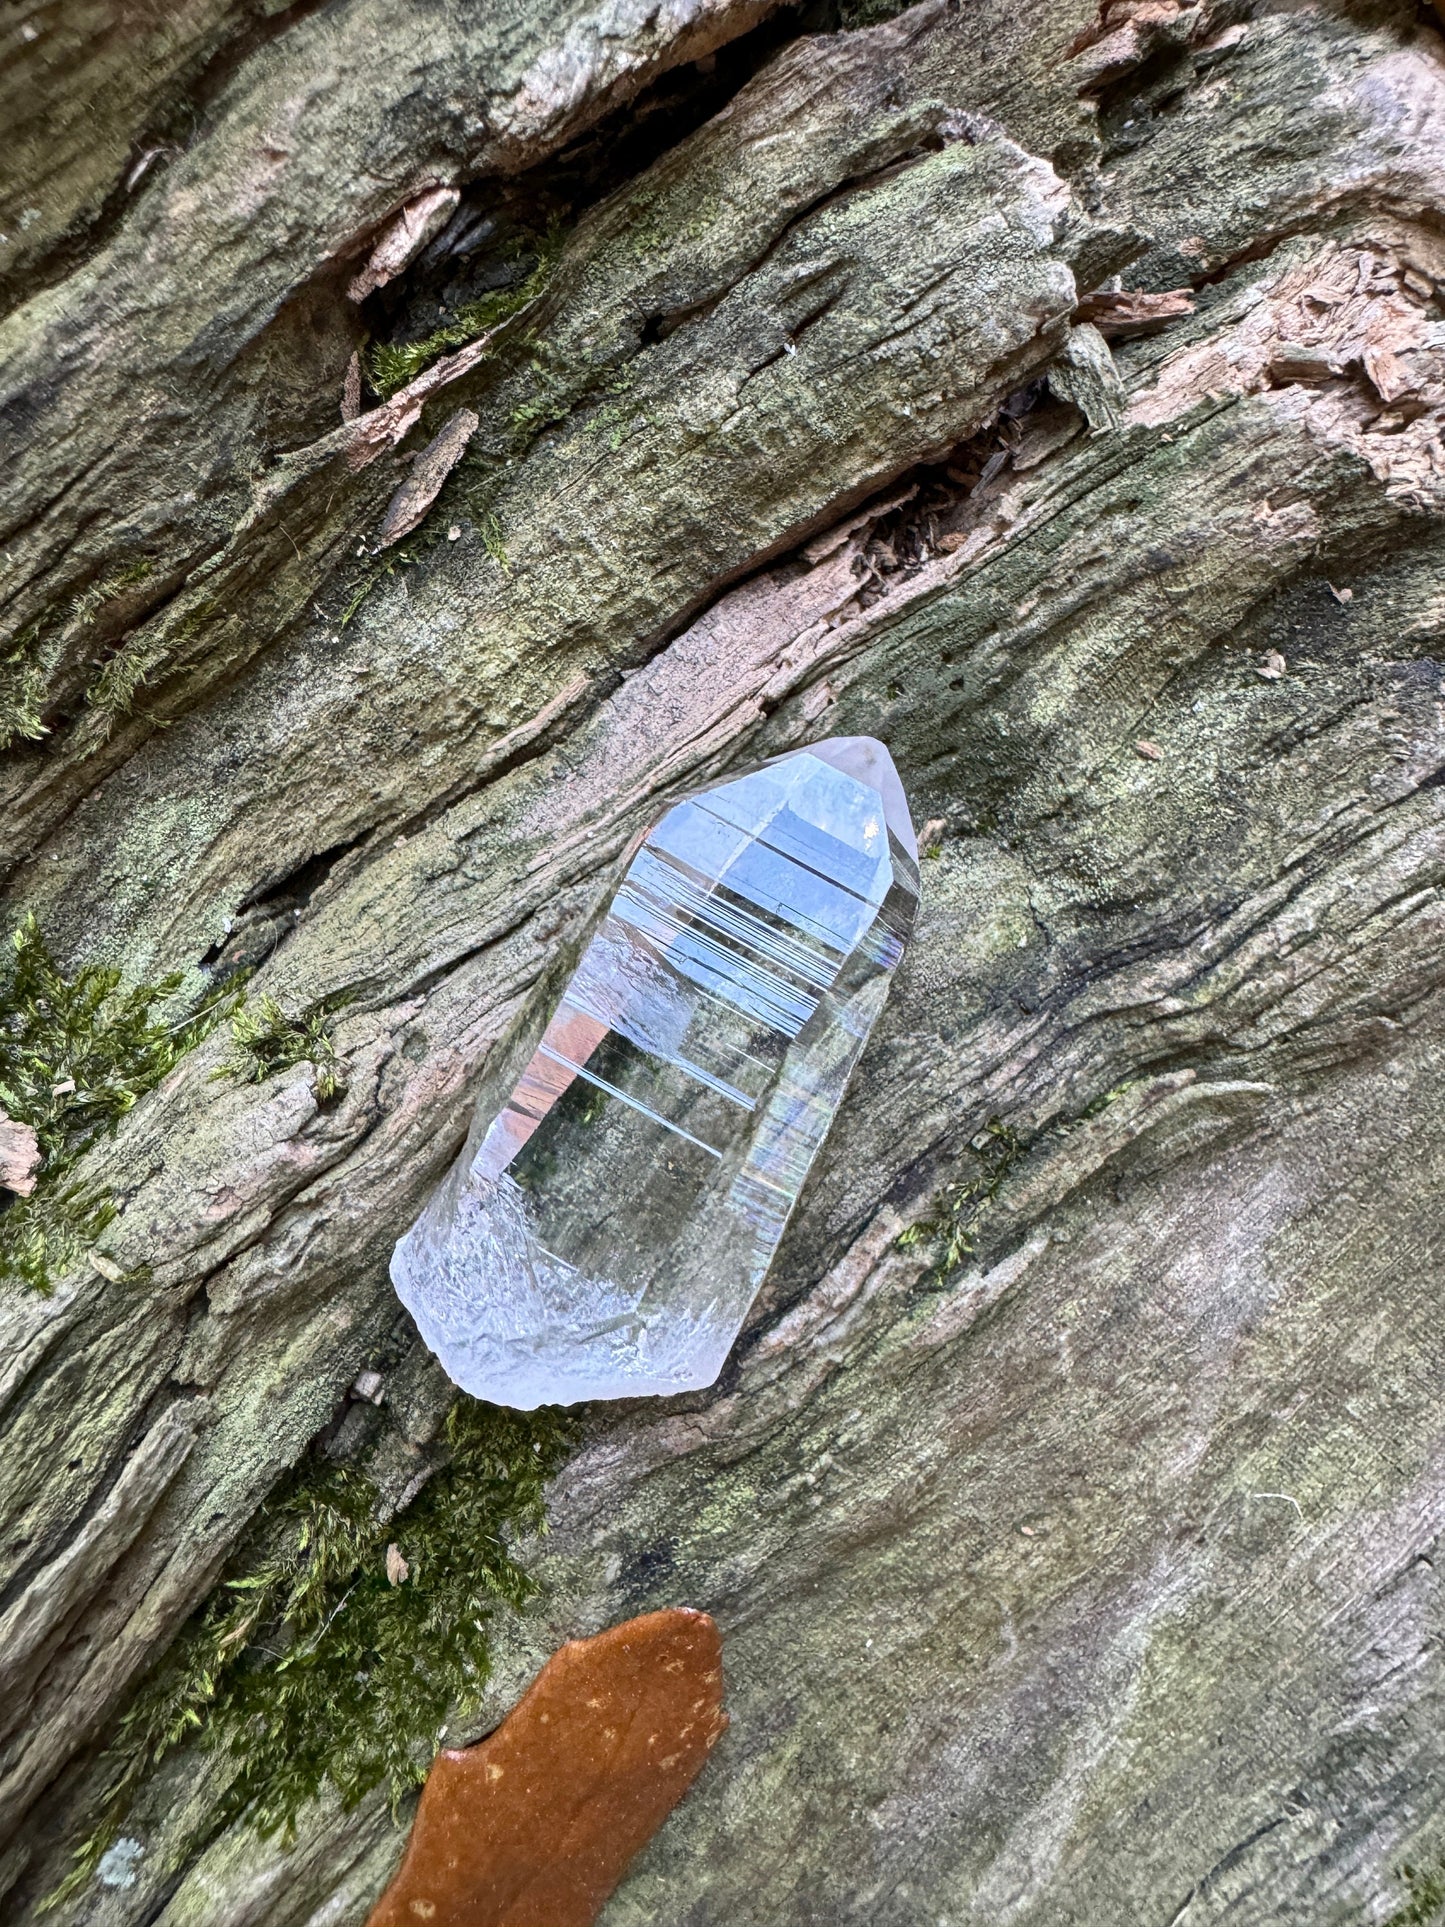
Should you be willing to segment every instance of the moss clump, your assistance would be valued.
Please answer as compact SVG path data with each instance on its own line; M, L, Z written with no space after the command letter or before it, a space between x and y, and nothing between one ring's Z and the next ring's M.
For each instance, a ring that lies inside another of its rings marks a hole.
M557 367L549 353L540 348L533 351L529 375L535 385L533 393L513 409L507 420L507 437L513 461L519 459L546 429L566 419L595 387L595 373L588 368Z
M42 1296L49 1296L54 1284L101 1235L118 1213L106 1188L79 1184L40 1184L31 1196L15 1198L0 1216L0 1279L15 1283Z
M940 1247L931 1272L935 1279L941 1281L974 1252L983 1216L1028 1147L1010 1127L994 1117L969 1146L974 1165L969 1174L945 1186L937 1211L904 1230L897 1243L903 1247L935 1242Z
M399 570L413 566L429 554L441 538L441 524L437 522L420 530L408 543L385 552L364 570L352 589L340 613L339 627L346 627L367 598L380 584Z
M485 550L504 572L509 571L510 565L501 524L495 513L487 513L477 523L478 529Z
M110 719L130 714L137 694L147 682L150 675L164 660L169 648L163 641L152 640L145 645L136 645L123 649L104 664L89 688L86 700L93 709Z
M127 589L137 586L153 574L153 566L148 557L136 557L114 567L72 600L69 610L70 619L83 624L93 623L103 605Z
M213 1075L256 1084L301 1062L311 1062L315 1071L314 1090L319 1101L327 1102L344 1088L344 1081L329 1027L343 1000L323 998L308 1006L294 1019L287 1017L274 996L267 994L234 1010L231 1021L232 1049Z
M968 1147L974 1166L968 1175L947 1185L934 1212L903 1231L897 1242L901 1248L937 1241L940 1250L929 1275L933 1283L942 1283L950 1272L974 1252L984 1216L1007 1179L1033 1146L1070 1135L1146 1080L1138 1079L1118 1084L1091 1100L1077 1115L1057 1121L1035 1137L1026 1140L997 1118L991 1119Z
M34 622L15 635L7 653L0 657L0 751L17 739L41 740L47 732L42 713L46 684L55 654L55 644L40 622Z
M367 374L373 390L385 400L406 386L448 350L459 348L498 327L535 301L548 285L565 242L565 229L555 221L544 235L519 245L518 252L535 252L535 265L516 285L492 291L457 308L454 320L419 341L375 344L367 355Z
M851 31L871 27L893 18L905 10L912 0L841 0L838 11L840 28Z
M252 1538L208 1604L196 1615L126 1711L106 1757L112 1769L103 1816L50 1905L82 1887L119 1829L140 1779L174 1747L192 1738L232 1755L238 1766L225 1817L246 1816L262 1833L291 1832L301 1807L330 1783L349 1807L377 1785L387 1784L394 1803L424 1779L446 1720L476 1707L489 1673L489 1615L498 1604L519 1608L538 1588L509 1550L514 1533L545 1529L544 1492L574 1442L570 1419L555 1407L524 1415L461 1397L446 1423L450 1457L403 1516L384 1517L372 1482L358 1470L309 1460L261 1512ZM393 1562L386 1555L394 1543L407 1570Z
M1384 1927L1433 1927L1445 1917L1445 1870L1437 1869L1432 1873L1426 1873L1410 1865L1400 1867L1400 1874L1407 1886L1407 1899L1403 1906L1392 1913L1384 1923Z
M49 732L42 718L46 687L59 652L61 633L68 624L92 625L104 603L150 577L154 568L148 557L137 557L117 565L65 604L59 613L53 611L35 620L16 635L0 661L0 750L16 739L40 740Z
M87 691L86 702L101 720L107 735L117 718L130 714L137 695L180 649L216 617L221 605L215 597L207 596L190 606L181 617L170 617L158 627L154 624L137 630L100 669Z
M43 1159L36 1193L0 1211L0 1277L42 1293L116 1215L104 1190L63 1181L89 1145L108 1131L234 1008L234 995L216 991L171 1022L159 1010L178 995L180 974L121 991L119 970L88 966L68 978L49 955L32 914L14 932L0 982L0 1110L35 1129Z

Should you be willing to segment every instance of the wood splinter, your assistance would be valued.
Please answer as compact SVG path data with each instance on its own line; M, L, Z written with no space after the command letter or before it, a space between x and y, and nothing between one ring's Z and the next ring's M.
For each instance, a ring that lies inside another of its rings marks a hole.
M33 1195L37 1180L36 1176L42 1161L37 1134L29 1125L11 1119L0 1109L0 1186L22 1196Z
M431 1769L399 1871L369 1917L370 1927L589 1927L639 1851L691 1785L728 1722L722 1710L721 1641L714 1620L699 1611L676 1608L650 1613L559 1649L500 1728L474 1747L442 1751Z

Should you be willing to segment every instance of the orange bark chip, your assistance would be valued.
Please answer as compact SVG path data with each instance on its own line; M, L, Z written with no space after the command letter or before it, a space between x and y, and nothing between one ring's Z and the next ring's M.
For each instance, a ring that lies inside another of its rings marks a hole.
M678 1608L651 1613L559 1649L500 1728L475 1747L442 1751L431 1769L399 1871L369 1917L370 1927L589 1927L633 1859L688 1789L728 1722L722 1710L721 1641L715 1622L704 1613Z

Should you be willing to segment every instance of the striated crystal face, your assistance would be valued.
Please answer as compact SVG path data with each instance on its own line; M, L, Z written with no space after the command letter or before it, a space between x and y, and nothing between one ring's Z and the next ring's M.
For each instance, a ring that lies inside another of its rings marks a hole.
M839 738L787 756L672 807L641 844L520 1080L498 1115L478 1123L464 1152L392 1257L391 1278L429 1346L464 1390L511 1407L674 1392L712 1384L751 1304L886 994L919 902L917 850L900 781L886 749L871 738Z

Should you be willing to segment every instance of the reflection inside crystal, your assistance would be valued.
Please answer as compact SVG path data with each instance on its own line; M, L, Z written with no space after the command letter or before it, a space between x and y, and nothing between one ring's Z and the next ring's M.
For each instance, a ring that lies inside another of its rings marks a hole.
M917 852L901 787L887 751L872 739L851 737L792 754L672 807L640 845L515 1090L471 1145L393 1256L392 1276L427 1340L457 1382L478 1395L516 1406L687 1389L712 1382L759 1286L883 998L918 904Z

